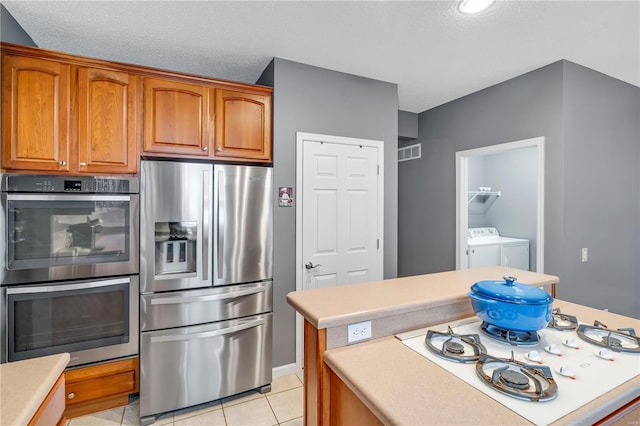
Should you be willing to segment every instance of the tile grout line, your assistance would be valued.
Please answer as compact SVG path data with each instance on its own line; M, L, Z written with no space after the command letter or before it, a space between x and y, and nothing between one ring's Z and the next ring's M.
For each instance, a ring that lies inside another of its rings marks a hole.
M280 425L280 422L274 410L270 401L269 402L269 398L266 398L266 394L265 397L269 406L270 410L271 410L273 415L276 420L276 425Z

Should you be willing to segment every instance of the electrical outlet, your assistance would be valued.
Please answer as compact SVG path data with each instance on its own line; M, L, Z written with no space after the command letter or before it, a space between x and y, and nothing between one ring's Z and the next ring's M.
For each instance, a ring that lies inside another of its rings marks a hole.
M348 325L348 343L352 343L363 340L371 338L372 334L371 321L366 321L362 322Z
M582 262L587 262L588 260L588 248L582 248L581 254L582 256Z

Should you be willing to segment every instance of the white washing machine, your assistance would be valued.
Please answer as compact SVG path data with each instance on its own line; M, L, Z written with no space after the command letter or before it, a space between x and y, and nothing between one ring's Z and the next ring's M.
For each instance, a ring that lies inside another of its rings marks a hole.
M469 268L498 265L506 266L525 270L529 270L529 239L505 237L501 236L495 227L484 227L480 228L468 228L468 262Z

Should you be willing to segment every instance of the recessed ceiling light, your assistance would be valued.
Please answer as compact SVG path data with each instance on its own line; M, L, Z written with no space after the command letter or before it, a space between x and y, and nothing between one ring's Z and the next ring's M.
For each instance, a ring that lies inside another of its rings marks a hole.
M495 0L462 0L459 4L458 8L462 13L469 14L477 13L489 7L493 4Z

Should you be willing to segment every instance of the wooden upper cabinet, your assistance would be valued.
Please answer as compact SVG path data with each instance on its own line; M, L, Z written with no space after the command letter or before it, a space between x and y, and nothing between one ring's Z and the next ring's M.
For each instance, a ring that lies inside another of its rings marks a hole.
M1 123L2 127L1 165L3 170L25 173L112 174L138 174L140 154L169 158L197 158L222 161L272 162L272 91L268 88L201 77L82 57L30 47L0 42L2 97Z
M216 98L215 102L216 114L215 127L216 131L215 146L215 157L219 159L240 160L245 160L261 162L271 162L271 96L267 95L242 92L220 89L216 89Z
M138 84L139 78L128 73L81 67L78 71L78 143L77 166L79 172L96 173L106 172L123 173L137 173L138 166L136 127L136 109Z
M154 78L143 78L144 130L144 139L143 152L148 153L200 156L209 157L212 144L213 133L210 129L213 119L213 88L206 86Z
M10 55L3 55L2 60L2 167L9 170L69 171L69 119L68 115L70 106L70 66L53 61Z

